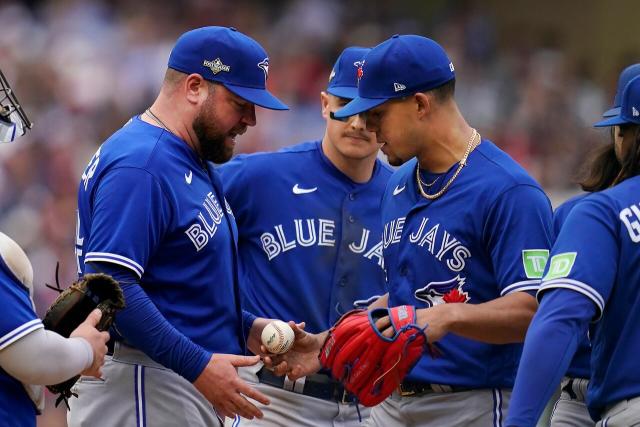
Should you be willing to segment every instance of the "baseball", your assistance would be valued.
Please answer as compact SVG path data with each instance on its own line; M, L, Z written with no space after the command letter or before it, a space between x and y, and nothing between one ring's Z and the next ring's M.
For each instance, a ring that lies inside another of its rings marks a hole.
M262 344L264 345L269 352L276 354L281 354L287 352L294 342L294 331L288 324L279 320L271 322L265 326L262 332L261 337Z

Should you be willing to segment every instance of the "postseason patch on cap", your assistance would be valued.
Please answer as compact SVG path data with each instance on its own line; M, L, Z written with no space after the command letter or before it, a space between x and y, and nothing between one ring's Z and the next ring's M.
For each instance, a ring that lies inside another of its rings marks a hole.
M231 67L223 64L220 58L217 58L212 61L205 60L203 64L206 67L210 69L214 75L219 73L220 72L224 71L225 72L229 72Z

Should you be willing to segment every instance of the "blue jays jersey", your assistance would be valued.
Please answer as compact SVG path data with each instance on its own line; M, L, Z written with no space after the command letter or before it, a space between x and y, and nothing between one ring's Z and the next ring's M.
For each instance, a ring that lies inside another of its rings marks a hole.
M78 195L78 219L76 245L79 273L83 273L85 262L107 262L126 267L139 277L141 286L164 317L179 331L206 350L217 353L240 353L244 351L237 271L236 246L237 231L231 211L224 198L218 175L212 165L203 163L192 149L185 142L174 135L135 117L106 141L95 154L82 175Z
M591 347L588 336L585 336L579 344L575 354L567 371L567 376L574 378L590 378L590 368L589 368L591 353ZM555 210L553 218L554 236L558 235L564 222L575 205L591 193L585 193L574 197L566 201Z
M382 229L380 215L380 202L386 183L392 172L388 166L376 161L372 177L367 183L359 184L352 181L335 167L323 154L320 141L303 143L274 153L261 153L239 156L220 168L226 196L235 213L239 231L239 250L243 275L242 284L245 308L258 315L306 322L307 329L312 332L326 330L357 302L365 306L378 296L385 293L382 253Z
M12 273L0 256L0 301L2 301L2 313L0 317L0 352L24 336L36 330L44 327L34 310L28 291ZM8 374L0 366L0 426L36 426L36 408L26 391L22 383Z
M520 166L488 140L484 140L468 157L467 165L444 194L435 200L428 200L419 194L416 181L416 159L407 162L391 178L383 199L382 210L384 225L383 247L388 279L389 307L405 304L423 308L449 303L481 304L514 292L538 290L552 239L552 210L548 199L540 187ZM474 388L512 387L522 346L518 344L494 345L449 334L438 342L444 356L434 359L424 355L407 377L414 381ZM431 186L430 193L436 193L449 179L457 168L457 164L444 174L422 174L422 179Z
M637 356L640 352L640 268L640 177L634 177L606 190L588 196L574 207L567 218L555 242L539 296L546 290L553 288L562 288L574 290L589 298L597 306L598 316L592 337L591 377L587 399L588 406L591 414L598 414L609 404L640 395L640 372L637 368Z

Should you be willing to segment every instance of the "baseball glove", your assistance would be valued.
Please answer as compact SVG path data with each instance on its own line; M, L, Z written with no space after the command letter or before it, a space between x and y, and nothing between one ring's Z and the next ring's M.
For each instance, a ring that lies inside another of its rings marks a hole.
M415 306L399 306L390 309L384 308L376 309L369 312L365 310L355 310L346 314L332 327L319 355L320 362L325 369L331 370L332 376L343 383L346 390L355 395L359 403L369 407L377 405L388 397L400 384L404 378L425 352L434 357L438 354L437 349L428 343L425 331L415 323L416 319ZM389 338L382 335L375 325L376 321L385 316L390 316L393 336Z
M100 309L102 316L96 328L101 331L107 331L113 323L116 312L125 306L124 297L119 284L111 276L101 273L97 274L86 274L63 291L58 285L58 289L49 286L50 288L58 290L60 294L49 308L44 316L43 323L46 329L54 331L67 338L87 317L96 308ZM79 375L59 384L46 386L53 394L61 394L56 401L56 408L62 400L68 405L68 399L72 396L77 396L70 390L81 375Z

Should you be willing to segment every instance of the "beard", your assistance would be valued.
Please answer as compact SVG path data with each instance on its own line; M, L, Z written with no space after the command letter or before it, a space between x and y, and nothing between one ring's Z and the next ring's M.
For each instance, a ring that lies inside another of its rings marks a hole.
M204 160L218 164L225 163L231 159L233 155L233 146L227 146L226 141L228 134L220 130L216 123L219 122L214 106L213 99L209 96L192 124L195 133L199 141L201 154Z

